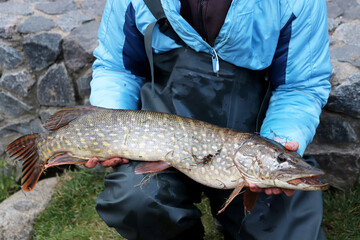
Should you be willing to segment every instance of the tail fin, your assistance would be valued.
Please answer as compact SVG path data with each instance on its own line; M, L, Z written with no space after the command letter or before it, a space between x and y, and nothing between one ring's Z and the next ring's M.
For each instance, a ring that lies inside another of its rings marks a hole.
M37 147L36 140L39 134L34 134L30 135L26 135L17 139L9 145L7 146L6 151L11 159L16 160L23 161L22 176L22 187L24 191L31 191L37 183L40 176L43 171L44 167L44 163L40 160Z

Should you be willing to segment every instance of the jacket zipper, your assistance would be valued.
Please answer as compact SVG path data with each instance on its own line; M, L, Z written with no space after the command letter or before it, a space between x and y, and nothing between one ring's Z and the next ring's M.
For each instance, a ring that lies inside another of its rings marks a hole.
M204 5L207 0L201 0L200 3L199 12L199 16L202 28L202 32L203 32L205 37L204 40L206 43L206 38L207 34L205 26L205 22L203 16L203 9ZM213 46L210 45L210 46L212 50L212 58L213 72L216 73L217 76L219 76L219 60L216 52Z
M213 55L212 53L212 58L213 72L217 74L217 77L219 77L219 61L218 56L214 48L212 46Z

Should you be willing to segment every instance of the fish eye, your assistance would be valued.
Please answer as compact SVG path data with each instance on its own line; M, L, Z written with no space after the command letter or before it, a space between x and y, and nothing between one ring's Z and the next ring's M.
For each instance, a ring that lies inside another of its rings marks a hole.
M287 158L286 160L286 157L284 153L280 153L277 158L277 160L279 163L283 163L286 162Z

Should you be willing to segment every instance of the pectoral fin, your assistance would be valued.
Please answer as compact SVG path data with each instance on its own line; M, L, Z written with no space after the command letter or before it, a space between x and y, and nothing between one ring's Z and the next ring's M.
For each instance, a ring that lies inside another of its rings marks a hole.
M251 213L255 205L257 200L258 194L257 192L252 192L248 187L245 191L244 196L244 210L245 216L247 213Z
M168 168L172 167L169 163L162 161L153 161L151 162L142 162L138 164L135 170L136 175L137 174L152 173L156 172L160 172Z
M244 182L237 186L233 191L229 197L226 201L223 208L220 210L219 210L217 214L218 214L222 213L231 202L241 191L245 184L245 180Z
M55 155L51 158L50 158L45 166L45 168L47 168L55 166L71 164L84 164L90 159L84 159L72 156L68 153L60 153L56 155Z

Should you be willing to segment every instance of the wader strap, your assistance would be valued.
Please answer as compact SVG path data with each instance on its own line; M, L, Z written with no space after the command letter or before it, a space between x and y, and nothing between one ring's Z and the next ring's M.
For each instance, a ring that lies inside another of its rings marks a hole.
M162 18L166 18L164 11L162 7L161 2L160 0L144 0L144 2L147 6L156 19L157 20L161 19Z
M160 32L161 32L169 37L174 40L177 44L182 45L186 45L173 29L166 17L165 13L162 7L161 2L160 0L144 0L144 2L151 12L156 19L157 23L158 23Z
M269 80L267 80L268 84L268 86L264 97L260 107L259 112L257 116L256 125L256 131L260 134L261 134L260 131L261 127L266 115L266 112L268 108L271 95L272 95L271 84Z
M152 95L153 97L155 96L154 91L154 64L153 60L152 43L152 38L153 30L158 20L148 25L148 27L146 29L144 39L145 45L145 49L150 66L151 74L152 91Z
M145 49L150 66L151 74L152 92L152 96L155 97L154 90L154 66L153 59L152 44L152 40L153 30L156 24L159 24L159 29L162 33L166 35L172 39L178 44L184 45L185 44L176 33L173 29L169 23L167 19L160 0L144 0L144 2L147 6L156 19L156 21L148 25L146 29L144 39Z

